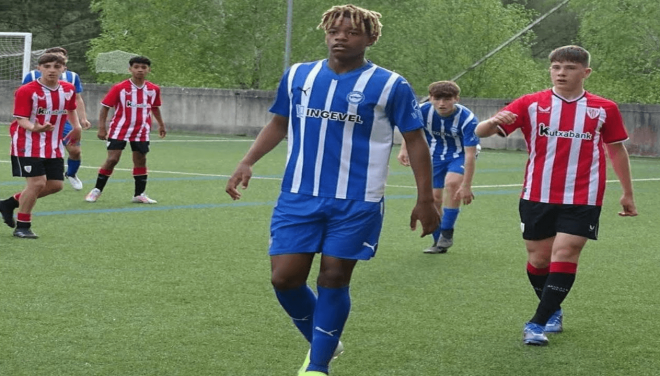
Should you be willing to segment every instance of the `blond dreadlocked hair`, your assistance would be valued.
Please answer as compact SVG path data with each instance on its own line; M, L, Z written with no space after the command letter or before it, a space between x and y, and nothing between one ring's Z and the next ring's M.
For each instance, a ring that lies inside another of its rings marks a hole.
M334 6L323 14L321 23L317 27L318 29L329 30L336 21L341 22L345 16L349 16L353 27L358 27L364 32L376 38L376 42L381 34L382 25L379 20L382 16L380 13L355 6L351 4L345 4L347 5Z

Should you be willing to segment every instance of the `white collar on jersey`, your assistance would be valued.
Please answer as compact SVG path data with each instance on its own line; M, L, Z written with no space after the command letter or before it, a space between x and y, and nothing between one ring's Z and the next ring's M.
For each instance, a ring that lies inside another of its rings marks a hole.
M142 84L144 85L139 86L132 81L132 78L129 78L129 80L133 86L137 87L138 89L142 89L146 84L146 79L145 82Z
M42 86L52 91L54 91L58 90L60 86L59 81L55 87L52 87L48 86L41 82L41 77L39 77L38 79L37 77L37 82Z
M583 89L581 94L573 99L571 100L567 99L561 95L557 93L554 87L551 89L554 95L555 95L564 101L568 103L576 102L577 101L584 97L586 90Z

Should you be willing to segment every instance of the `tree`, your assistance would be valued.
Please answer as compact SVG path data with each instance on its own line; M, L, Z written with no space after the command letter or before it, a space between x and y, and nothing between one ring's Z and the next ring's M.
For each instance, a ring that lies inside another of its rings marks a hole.
M93 77L86 64L85 52L88 47L89 40L98 36L100 32L100 25L96 14L90 10L90 0L26 0L24 1L3 1L1 5L0 30L19 32L30 32L33 36L32 50L36 50L59 46L63 47L68 50L69 59L68 68L80 74L83 82L89 82Z
M222 87L274 90L282 73L286 23L286 2L279 0L262 0L257 3L240 0L176 0L95 0L94 9L100 12L103 29L102 36L95 41L88 56L93 60L98 53L119 49L149 56L154 62L152 80L166 85ZM360 5L383 13L383 37L366 56L375 62L405 75L417 91L424 93L429 82L450 78L472 64L527 24L531 14L519 5L503 6L499 0L424 0L382 1L365 1ZM529 54L529 39L525 37L511 45L481 66L461 78L465 96L511 97L544 85ZM334 1L295 1L291 61L295 62L316 60L327 56L327 49L323 41L323 32L316 29L322 15ZM483 22L495 18L499 22Z
M582 19L579 35L580 43L591 52L593 72L586 84L588 89L619 102L630 103L660 103L660 39L660 3L656 1L636 0L575 0L571 5L578 13Z
M503 6L499 0L418 0L405 2L408 9L416 9L416 12L401 12L399 6L384 10L383 15L385 24L382 40L370 55L377 63L382 59L384 65L401 73L410 81L419 94L426 94L428 84L435 81L451 79L472 65L526 26L530 22L531 14L519 5ZM527 34L464 75L458 81L464 97L510 98L531 91L540 89L547 85L546 75L539 71L537 64L530 56L529 39L532 34Z
M550 52L558 47L566 45L574 44L577 40L580 23L576 11L567 5L565 5L549 15L538 24L531 29L534 31L535 37L531 39L531 49L533 57L545 63ZM510 4L515 3L523 5L527 9L533 11L534 18L539 17L561 3L561 0L503 0L503 4Z

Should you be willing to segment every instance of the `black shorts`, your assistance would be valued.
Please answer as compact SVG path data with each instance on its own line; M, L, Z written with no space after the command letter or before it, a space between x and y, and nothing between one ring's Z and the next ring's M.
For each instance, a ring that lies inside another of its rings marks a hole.
M11 156L12 170L13 177L33 177L46 176L47 180L55 180L64 181L64 163L62 158L44 158Z
M552 204L529 201L521 199L519 205L519 210L521 221L521 228L524 240L541 240L555 236L558 232L585 237L593 240L597 240L599 221L601 210L601 206L583 205Z
M149 147L150 141L130 141L131 150L135 152L136 151L146 155L149 151ZM124 140L111 139L107 139L107 150L124 150L128 142Z

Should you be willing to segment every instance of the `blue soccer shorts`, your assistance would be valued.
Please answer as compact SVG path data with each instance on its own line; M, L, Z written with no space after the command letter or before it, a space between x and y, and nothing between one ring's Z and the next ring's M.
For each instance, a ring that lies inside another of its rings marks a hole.
M433 166L433 189L440 189L444 188L445 184L445 180L447 173L451 172L456 173L462 175L464 174L464 161L465 157L466 156L462 155L458 158L449 160L439 161L434 161Z
M321 253L328 256L344 259L367 260L375 256L382 227L384 214L384 201L376 202L369 202L312 196L282 192L279 197L272 216L269 255L309 253Z

